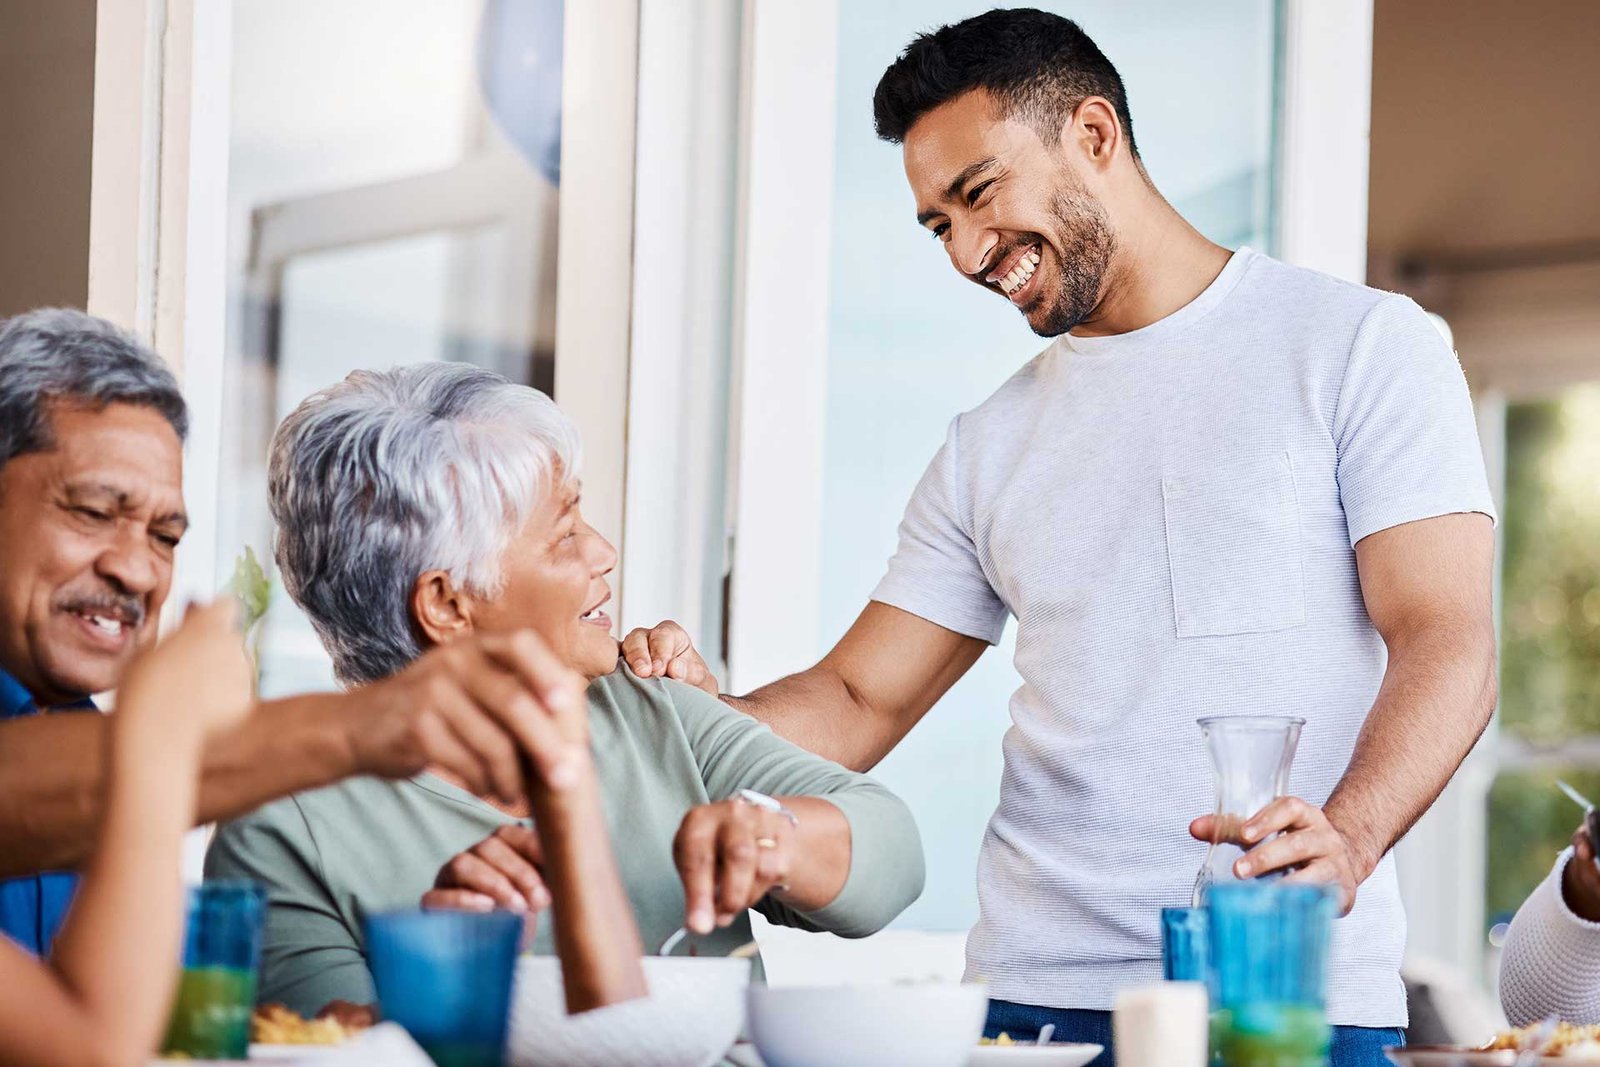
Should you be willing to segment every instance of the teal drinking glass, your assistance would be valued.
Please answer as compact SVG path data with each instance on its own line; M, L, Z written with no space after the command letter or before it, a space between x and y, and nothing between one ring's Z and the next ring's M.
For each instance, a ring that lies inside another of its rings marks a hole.
M1208 931L1213 999L1212 1054L1229 1067L1326 1067L1331 1034L1325 1012L1329 945L1336 907L1331 887L1254 882L1213 884L1208 899Z
M1163 976L1166 981L1185 981L1205 983L1208 977L1208 916L1205 908L1189 907L1164 907L1161 912L1162 930Z
M254 1009L267 899L264 889L255 883L216 881L188 890L186 927L181 976L161 1051L199 1059L245 1059L248 1054L251 1017Z
M440 1067L499 1067L503 1064L514 972L523 930L523 917L509 912L476 913L413 910L370 915L365 922L367 953L383 1018L402 1025Z

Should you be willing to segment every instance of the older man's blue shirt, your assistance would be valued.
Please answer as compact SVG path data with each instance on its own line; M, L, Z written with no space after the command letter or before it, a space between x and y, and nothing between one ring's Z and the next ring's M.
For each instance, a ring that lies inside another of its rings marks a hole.
M77 875L64 872L48 872L36 875L0 881L0 931L36 955L46 954L68 910L78 882ZM28 690L4 670L0 670L0 720L12 719L39 713L40 709ZM93 704L86 701L74 708L93 709Z

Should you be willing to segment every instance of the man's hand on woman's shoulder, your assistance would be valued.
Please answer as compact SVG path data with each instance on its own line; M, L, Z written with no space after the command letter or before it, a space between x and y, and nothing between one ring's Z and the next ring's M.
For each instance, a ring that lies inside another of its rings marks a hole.
M659 677L670 678L699 688L715 697L719 695L718 682L694 646L689 634L676 622L665 620L650 629L637 628L627 634L621 643L621 656L635 675L641 678Z

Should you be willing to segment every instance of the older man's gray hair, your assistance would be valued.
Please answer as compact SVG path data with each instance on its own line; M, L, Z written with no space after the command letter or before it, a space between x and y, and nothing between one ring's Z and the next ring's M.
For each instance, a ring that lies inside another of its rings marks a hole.
M333 659L336 676L347 686L373 681L403 668L422 651L409 608L416 578L430 570L445 570L457 584L485 596L499 593L501 552L551 490L578 476L580 445L576 429L548 396L485 370L461 363L425 363L382 372L360 371L305 400L279 427L272 442L269 478L270 506L278 529L274 551L287 591L309 616Z
M49 410L51 404L64 404L99 410L115 402L150 407L168 421L181 441L186 437L188 425L186 405L176 379L162 360L143 344L108 321L72 309L50 308L35 310L0 321L0 466L23 454L53 448Z

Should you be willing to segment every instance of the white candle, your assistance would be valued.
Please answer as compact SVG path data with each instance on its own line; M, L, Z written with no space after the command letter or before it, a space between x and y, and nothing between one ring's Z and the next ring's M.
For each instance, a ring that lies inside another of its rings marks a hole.
M1120 1067L1206 1067L1208 1054L1208 1001L1205 987L1198 983L1170 982L1124 990L1116 997L1113 1020L1116 1059Z

